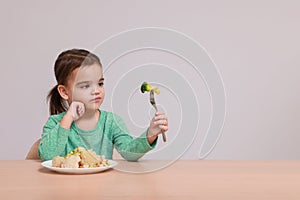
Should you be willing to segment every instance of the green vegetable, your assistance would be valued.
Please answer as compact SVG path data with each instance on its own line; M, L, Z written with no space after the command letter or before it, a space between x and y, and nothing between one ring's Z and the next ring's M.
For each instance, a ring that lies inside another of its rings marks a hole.
M141 91L142 93L146 92L150 92L152 89L156 94L160 94L160 89L159 91L158 87L154 86L151 85L146 82L144 82L141 86Z

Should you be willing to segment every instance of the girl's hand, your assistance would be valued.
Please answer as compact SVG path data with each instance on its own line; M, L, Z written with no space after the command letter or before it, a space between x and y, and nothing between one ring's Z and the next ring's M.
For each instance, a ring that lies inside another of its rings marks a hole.
M71 103L67 112L69 112L69 113L72 117L74 121L80 118L85 112L85 107L83 103L74 101L74 102Z
M79 102L72 102L68 109L67 113L64 115L60 122L61 127L62 127L66 129L70 129L72 122L80 118L85 112L85 107L83 103Z
M168 131L168 118L164 113L160 112L156 112L154 117L152 119L150 123L150 126L148 130L148 138L158 137L157 136L157 135L162 133L162 130L164 130L164 132Z

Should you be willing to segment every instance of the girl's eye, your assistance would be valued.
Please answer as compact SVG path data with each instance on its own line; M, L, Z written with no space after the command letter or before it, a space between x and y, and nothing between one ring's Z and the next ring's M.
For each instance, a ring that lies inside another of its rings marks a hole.
M98 84L101 88L104 84L103 82L99 82Z
M84 85L79 88L86 89L90 86L88 85Z

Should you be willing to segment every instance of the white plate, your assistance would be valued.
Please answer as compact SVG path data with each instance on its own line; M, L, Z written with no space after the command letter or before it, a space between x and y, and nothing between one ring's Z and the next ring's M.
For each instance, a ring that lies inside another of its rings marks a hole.
M108 166L103 167L87 168L64 168L52 167L52 160L48 160L41 163L42 166L51 170L54 171L61 173L72 174L84 174L95 173L103 171L114 167L119 163L115 162L117 161L109 160L110 165Z

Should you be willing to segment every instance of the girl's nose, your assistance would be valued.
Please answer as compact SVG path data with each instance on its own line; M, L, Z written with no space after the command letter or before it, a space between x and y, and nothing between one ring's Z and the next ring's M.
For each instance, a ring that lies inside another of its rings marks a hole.
M93 88L93 93L95 94L99 94L100 92L100 87L101 86L97 85Z

